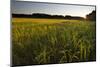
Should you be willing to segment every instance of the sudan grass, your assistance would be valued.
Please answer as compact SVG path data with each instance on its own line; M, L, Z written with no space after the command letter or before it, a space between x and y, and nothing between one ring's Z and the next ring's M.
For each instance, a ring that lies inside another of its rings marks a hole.
M46 24L36 24L32 22L24 22L26 23L18 22L13 22L12 25L12 45L13 65L19 65L40 64L44 64L61 63L77 62L86 61L95 61L96 59L96 41L95 22L84 21L66 20L66 21L58 23Z

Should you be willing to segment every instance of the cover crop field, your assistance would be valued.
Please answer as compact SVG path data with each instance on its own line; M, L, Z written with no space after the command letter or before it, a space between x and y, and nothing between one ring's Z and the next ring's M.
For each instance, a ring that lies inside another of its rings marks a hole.
M40 64L44 64L61 63L78 62L91 61L95 61L96 59L96 22L83 20L74 20L56 19L40 19L32 18L34 19L24 18L12 18L12 50L13 64L15 65L19 65Z

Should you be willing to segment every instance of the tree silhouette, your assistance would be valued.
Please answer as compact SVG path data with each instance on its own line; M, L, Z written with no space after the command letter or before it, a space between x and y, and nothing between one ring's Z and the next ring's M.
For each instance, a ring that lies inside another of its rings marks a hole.
M96 10L93 11L87 15L86 14L86 18L87 20L96 21Z
M75 16L65 15L67 16L59 15L53 15L41 13L34 13L32 14L12 14L12 17L25 18L42 18L55 19L71 19L80 20L84 20L84 18L83 17Z

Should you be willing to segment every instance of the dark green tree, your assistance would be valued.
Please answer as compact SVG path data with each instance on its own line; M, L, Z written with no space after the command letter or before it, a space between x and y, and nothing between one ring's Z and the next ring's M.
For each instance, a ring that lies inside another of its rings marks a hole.
M86 14L86 18L87 20L96 21L96 10L93 11L87 15Z

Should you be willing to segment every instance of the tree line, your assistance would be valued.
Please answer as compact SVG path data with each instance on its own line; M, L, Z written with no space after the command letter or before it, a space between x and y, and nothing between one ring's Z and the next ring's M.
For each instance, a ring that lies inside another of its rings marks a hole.
M42 18L55 19L72 19L83 20L85 18L76 16L65 15L67 16L59 15L53 15L41 13L35 13L31 14L30 15L28 14L12 14L12 17L25 18Z
M25 18L42 18L55 19L71 19L80 20L84 20L84 18L83 17L75 16L65 15L67 16L59 15L53 15L42 13L34 13L32 14L12 14L12 17ZM86 15L86 19L88 20L92 20L95 21L96 19L96 11L92 11L92 12Z

